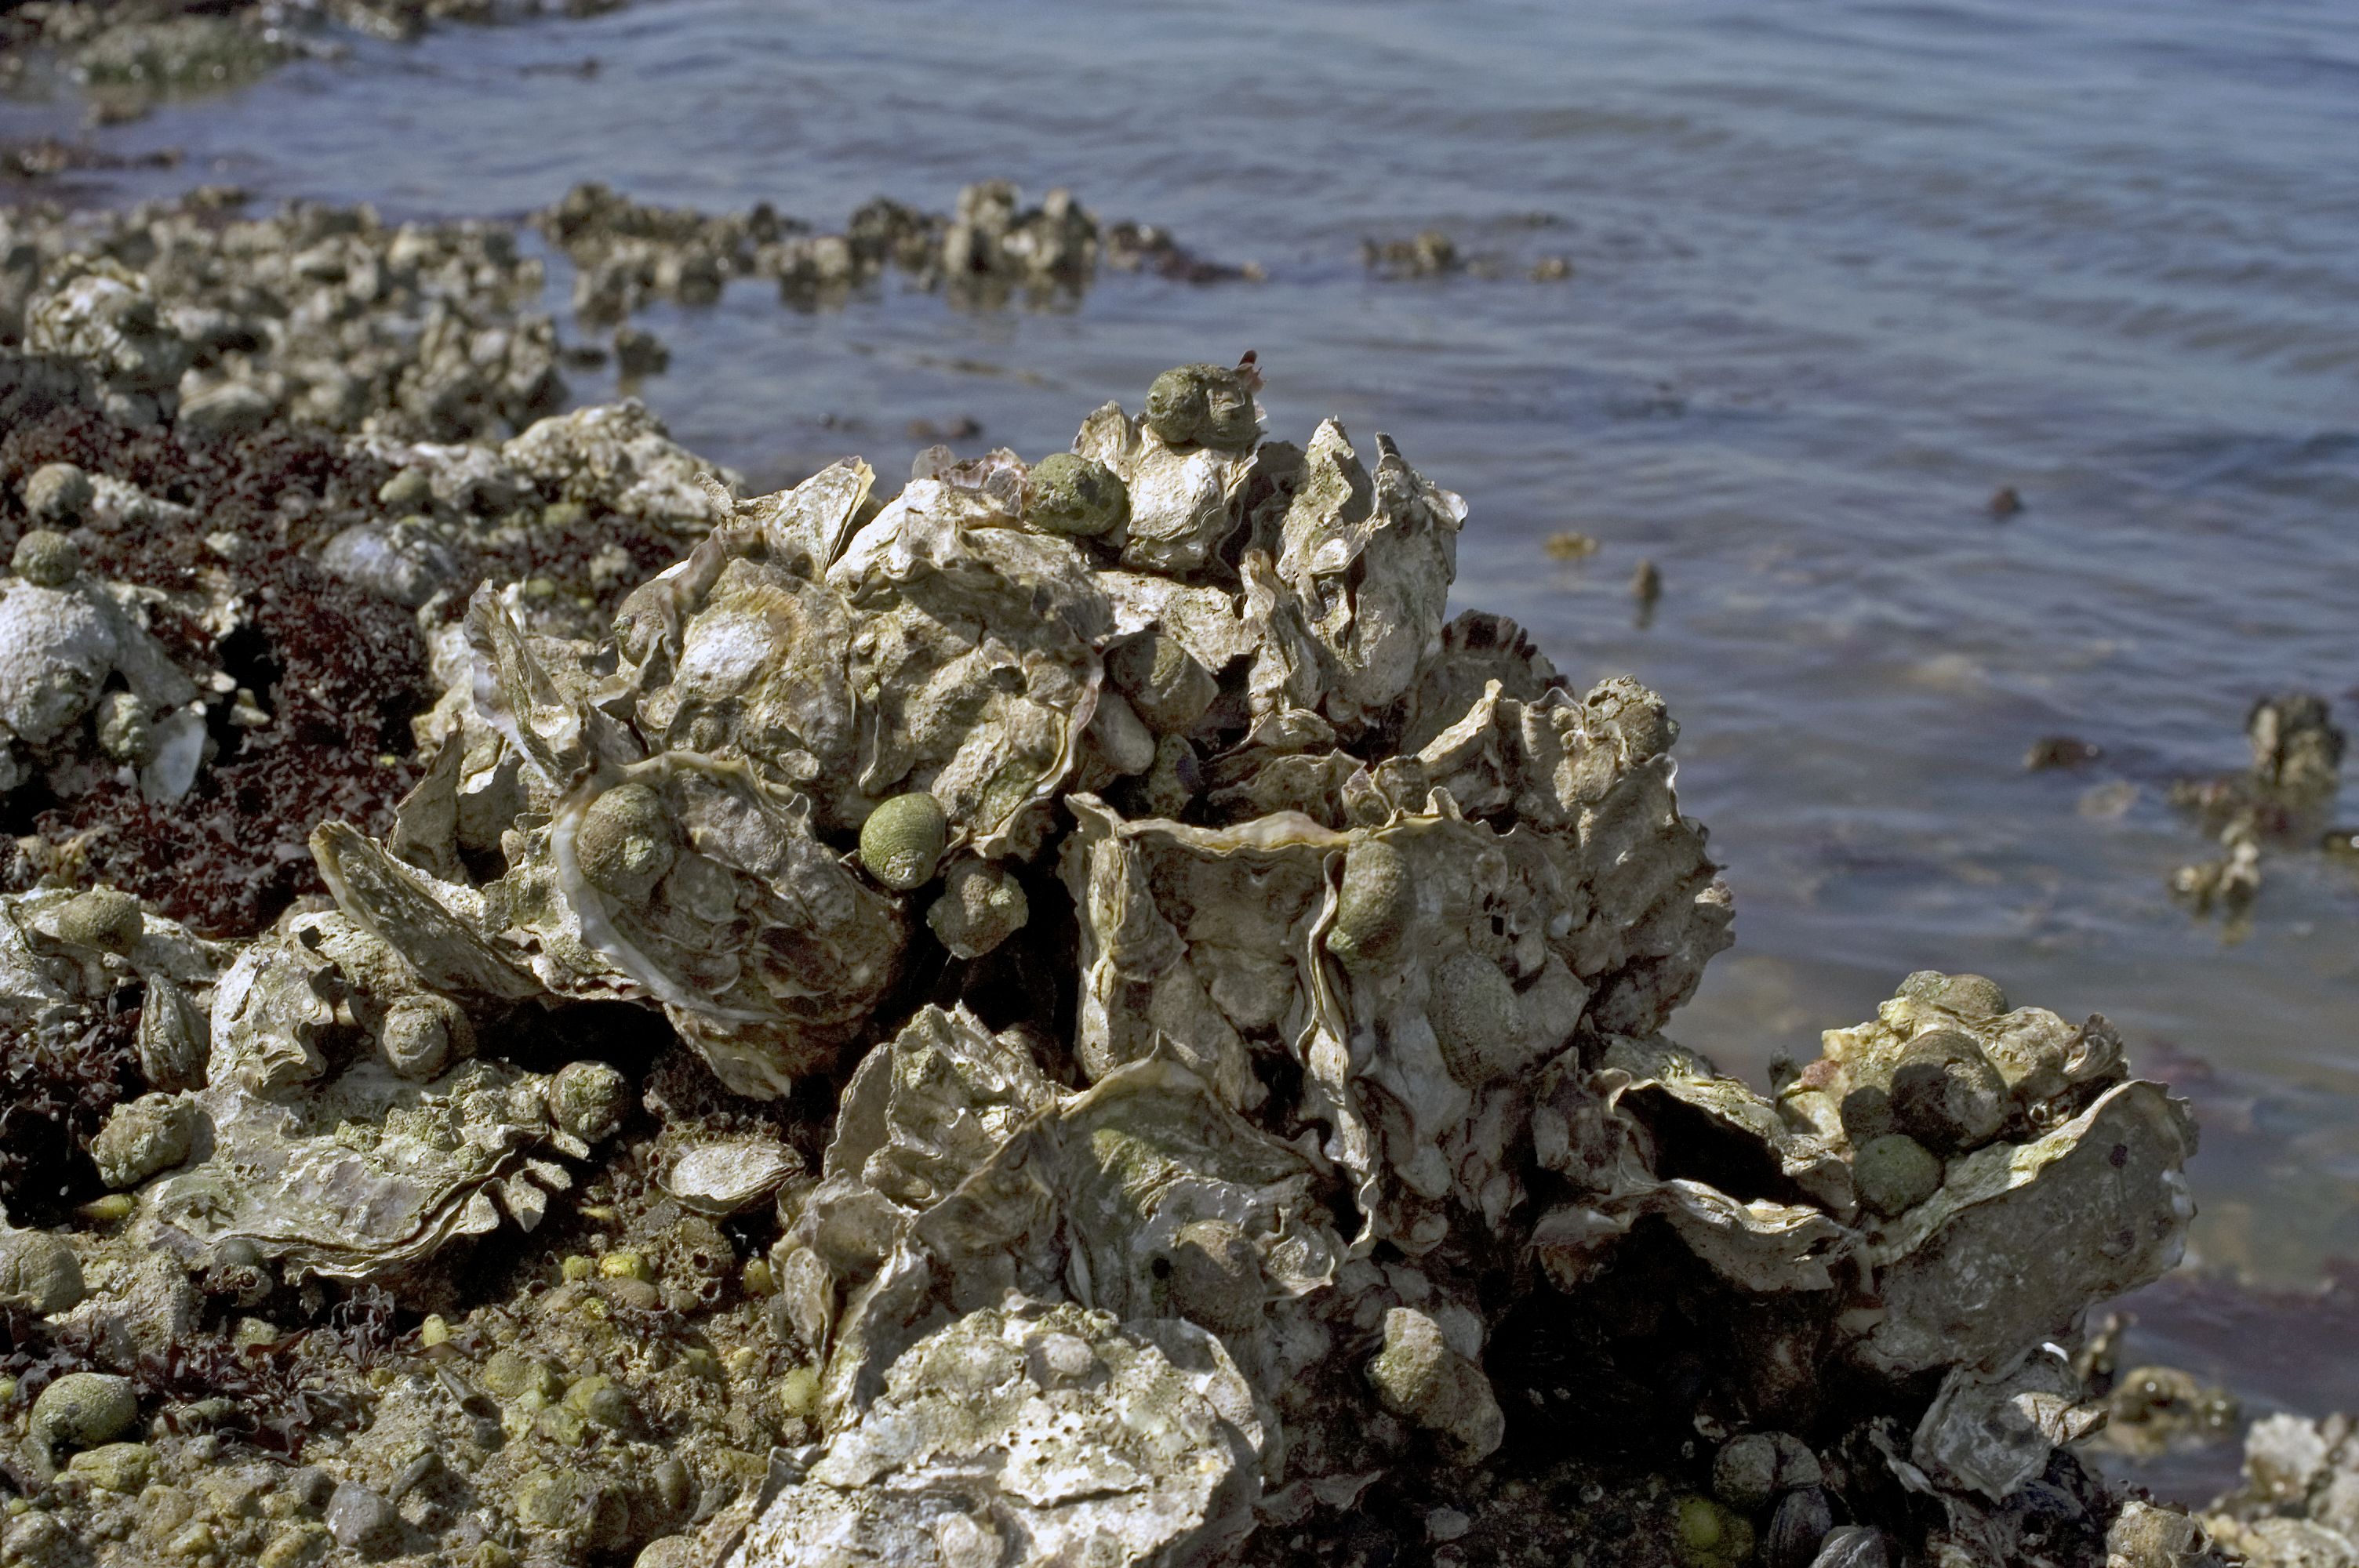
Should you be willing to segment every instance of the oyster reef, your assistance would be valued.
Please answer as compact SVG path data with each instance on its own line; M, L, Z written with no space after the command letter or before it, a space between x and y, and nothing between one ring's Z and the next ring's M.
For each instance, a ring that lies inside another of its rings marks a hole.
M782 1567L1272 1563L2185 1564L2214 1560L2194 1519L2108 1487L2069 1450L2103 1419L2073 1361L2087 1311L2172 1267L2189 1222L2187 1109L2132 1071L2109 1024L2017 1004L1990 979L1926 970L1758 1093L1665 1033L1732 926L1704 830L1675 799L1672 717L1635 680L1569 683L1512 622L1447 605L1466 507L1382 437L1263 440L1253 358L1157 377L1138 414L1099 408L1061 454L925 455L897 495L857 459L751 500L701 471L633 406L544 422L509 445L558 460L611 426L661 457L683 556L621 597L602 633L571 602L495 581L419 611L437 682L389 827L325 820L308 843L323 884L257 935L199 935L51 854L0 910L0 1005L36 1064L114 1063L105 1093L48 1116L66 1187L16 1180L0 1262L10 1348L0 1401L9 1560ZM1 609L10 785L122 775L167 804L208 765L208 670L178 667L148 634L152 599L80 568L73 519L140 514L124 481L46 469ZM475 448L378 448L408 506L494 460ZM640 475L618 446L571 497L610 513Z

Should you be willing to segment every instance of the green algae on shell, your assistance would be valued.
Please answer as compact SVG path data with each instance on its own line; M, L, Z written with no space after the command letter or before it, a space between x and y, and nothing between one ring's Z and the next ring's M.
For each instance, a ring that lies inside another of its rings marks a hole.
M1753 1555L1756 1539L1753 1526L1743 1516L1713 1499L1700 1496L1688 1496L1678 1502L1675 1514L1676 1547L1679 1561L1689 1568L1735 1568Z
M1886 1133L1869 1140L1855 1153L1854 1166L1854 1184L1862 1201L1876 1213L1888 1217L1897 1216L1930 1197L1940 1185L1942 1168L1939 1159L1916 1140L1901 1133Z
M1354 841L1345 855L1335 914L1325 938L1329 949L1348 965L1380 962L1391 955L1417 915L1416 894L1407 860L1397 848L1381 838L1368 838Z
M1260 1261L1240 1227L1227 1220L1203 1219L1182 1226L1175 1235L1168 1255L1168 1284L1171 1303L1177 1314L1217 1333L1246 1331L1260 1322L1265 1314L1266 1291Z
M1513 1071L1525 1059L1528 1033L1513 984L1496 963L1471 951L1462 951L1442 961L1431 977L1426 1013L1451 1076L1466 1087L1476 1087Z
M12 556L12 570L24 580L44 588L60 588L72 581L80 573L82 566L80 549L67 535L46 529L33 529L21 535Z
M578 1061L567 1064L548 1082L547 1098L550 1118L561 1130L589 1144L598 1144L618 1130L632 1100L628 1080L611 1065L595 1061Z
M1898 995L1941 1008L1963 1019L1975 1021L2000 1016L2008 1011L2007 997L1996 982L1982 975L1968 973L1946 974L1933 969L1911 973L1900 986Z
M447 998L429 992L397 998L388 1007L379 1033L379 1044L386 1062L399 1076L421 1082L435 1078L451 1064L474 1053L473 1030L462 1009Z
M1129 495L1123 479L1103 462L1071 452L1051 453L1031 467L1027 478L1028 503L1025 509L1025 520L1046 532L1071 536L1093 537L1111 532L1128 520Z
M1505 1418L1483 1368L1451 1346L1434 1318L1413 1308L1398 1307L1387 1311L1383 1325L1383 1347L1368 1365L1367 1375L1385 1407L1452 1440L1462 1461L1475 1462L1495 1451L1505 1437Z
M144 930L145 919L139 900L113 887L87 889L57 906L52 917L52 928L62 942L106 952L126 955L136 946Z
M661 795L647 784L625 783L600 794L582 814L573 844L583 876L603 892L631 904L645 903L679 859L678 828Z
M0 1304L15 1305L40 1316L69 1310L82 1300L87 1291L78 1255L65 1238L44 1230L0 1228Z
M1201 363L1177 367L1160 373L1150 385L1142 423L1168 447L1199 444L1222 449L1239 450L1251 447L1258 432L1258 418L1254 406L1253 383L1244 372Z
M95 1447L114 1440L136 1422L139 1401L131 1378L87 1371L68 1373L49 1383L36 1399L30 1419L30 1434L38 1444L52 1449L60 1444L79 1448Z
M913 792L888 798L875 807L861 828L859 854L863 865L880 883L895 891L908 892L931 881L948 840L949 822L940 804L928 793Z

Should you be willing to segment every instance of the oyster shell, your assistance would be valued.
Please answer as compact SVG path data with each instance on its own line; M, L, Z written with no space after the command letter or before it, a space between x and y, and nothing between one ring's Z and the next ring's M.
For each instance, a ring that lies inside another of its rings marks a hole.
M734 1568L830 1568L916 1563L1216 1563L1253 1529L1263 1437L1250 1389L1215 1337L1187 1323L1118 1325L1112 1314L1027 1303L976 1310L915 1343L892 1364L877 1399L765 1508L728 1562Z
M709 1214L724 1215L741 1212L767 1196L802 1169L801 1162L791 1150L772 1141L734 1141L697 1146L683 1153L665 1176L665 1189L689 1206Z
M380 1064L364 1061L299 1099L267 1098L233 1081L217 1081L200 1094L199 1157L190 1165L158 1178L142 1191L141 1223L172 1250L191 1260L232 1241L245 1243L296 1279L308 1274L358 1281L400 1272L460 1237L488 1234L506 1217L528 1231L544 1217L550 1195L569 1189L572 1176L552 1155L589 1152L553 1125L545 1098L546 1077L475 1059L425 1085L399 1077Z
M2132 1079L2111 1026L2010 1005L1993 981L1927 972L1764 1097L1663 1033L1729 935L1728 894L1673 789L1674 725L1655 695L1625 678L1575 694L1511 622L1445 611L1463 507L1376 438L1373 471L1332 421L1302 449L1252 442L1251 364L1165 377L1149 427L1102 409L1041 484L1016 454L925 454L897 497L849 460L779 494L736 503L616 415L528 431L504 465L552 454L516 486L619 488L640 450L666 475L648 494L695 544L626 600L604 643L532 635L518 590L481 591L434 652L448 695L419 731L438 750L386 843L331 824L312 842L336 908L302 907L244 948L208 949L103 895L0 898L0 1009L78 1018L143 980L140 1053L160 1093L117 1111L101 1163L136 1191L157 1285L191 1297L174 1260L228 1259L258 1301L268 1274L386 1279L508 1218L527 1228L635 1107L679 1115L672 1063L641 1087L586 1056L544 1077L501 1058L516 1023L574 1001L657 1008L732 1093L821 1104L831 1071L850 1068L817 1178L776 1138L679 1122L661 1134L662 1198L612 1216L629 1236L569 1298L689 1314L721 1296L749 1209L776 1195L780 1234L727 1308L767 1319L730 1400L692 1397L691 1444L787 1441L761 1489L704 1519L702 1544L740 1563L1220 1563L1255 1526L1355 1506L1376 1478L1483 1463L1522 1413L1594 1395L1692 1458L1698 1432L1722 1451L1719 1497L1671 1504L1698 1561L1827 1553L2005 1561L2042 1529L2089 1416L2060 1356L2088 1306L2169 1267L2184 1234L2191 1124L2159 1087ZM617 1545L643 1524L637 1501L563 1526ZM577 1496L544 1466L528 1511L541 1530ZM684 1463L652 1488L672 1524L696 1502ZM453 460L403 492L473 481Z

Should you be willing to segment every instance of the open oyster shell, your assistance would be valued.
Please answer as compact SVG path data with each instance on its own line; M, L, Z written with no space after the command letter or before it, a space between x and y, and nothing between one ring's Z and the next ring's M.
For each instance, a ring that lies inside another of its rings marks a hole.
M362 1063L300 1099L269 1098L226 1082L200 1092L199 1153L188 1167L158 1177L143 1191L143 1222L190 1260L233 1239L249 1243L294 1278L314 1273L337 1280L363 1280L399 1272L458 1238L488 1233L507 1218L529 1231L544 1217L551 1195L570 1188L571 1174L553 1158L565 1141L548 1115L545 1077L472 1060L429 1085L403 1079L377 1063Z

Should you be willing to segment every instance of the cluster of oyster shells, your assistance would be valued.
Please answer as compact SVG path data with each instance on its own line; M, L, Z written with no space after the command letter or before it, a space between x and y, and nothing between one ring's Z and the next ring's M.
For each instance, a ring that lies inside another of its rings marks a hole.
M658 1008L731 1091L762 1098L851 1067L818 1176L756 1146L692 1152L669 1176L685 1203L718 1214L779 1194L776 1322L817 1378L820 1437L707 1538L743 1568L892 1562L1187 1563L1228 1558L1264 1519L1301 1516L1322 1484L1398 1461L1469 1464L1498 1449L1509 1417L1485 1354L1516 1297L1559 1292L1567 1310L1640 1249L1679 1249L1751 1327L1733 1437L1806 1409L1829 1364L1888 1390L1859 1437L1970 1561L2013 1561L2027 1483L2093 1420L2060 1355L2086 1309L2171 1267L2190 1220L2186 1109L2128 1071L2110 1027L2010 1005L1989 980L1927 973L1765 1097L1660 1033L1730 936L1729 894L1673 790L1675 727L1657 697L1625 677L1576 694L1509 621L1446 608L1465 507L1376 437L1372 460L1331 420L1303 448L1261 439L1252 361L1160 377L1140 418L1109 405L1056 457L929 458L889 500L856 460L730 511L679 563L636 589L595 646L529 633L510 594L477 592L437 755L386 842L330 824L312 841L336 907L300 909L242 951L209 948L153 920L110 949L43 935L47 893L10 903L12 990L87 996L128 965L185 1034L173 1095L118 1110L142 1233L189 1260L229 1252L298 1274L383 1280L463 1237L537 1223L627 1107L631 1087L603 1063L529 1074L497 1059L504 1020L589 1000ZM1820 1499L1781 1538L1808 1563L1832 1523Z

